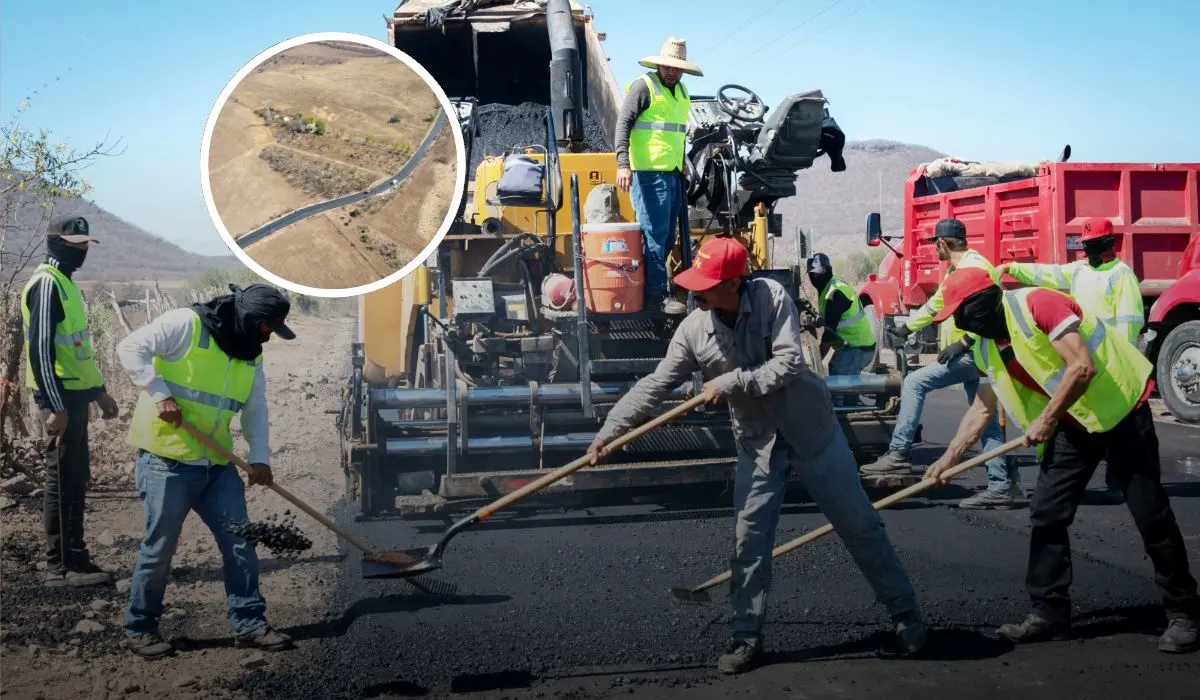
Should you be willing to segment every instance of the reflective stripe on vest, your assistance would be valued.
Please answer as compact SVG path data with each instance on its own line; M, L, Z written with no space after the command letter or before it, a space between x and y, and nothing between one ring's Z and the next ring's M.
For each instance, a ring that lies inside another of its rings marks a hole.
M180 408L184 419L206 433L227 450L232 450L232 436L230 426L233 415L244 408L253 388L257 366L261 364L261 356L253 362L234 359L225 354L211 338L199 315L195 315L192 322L191 344L183 357L173 362L159 357L154 358L155 369ZM223 459L210 455L209 451L189 434L159 419L154 401L144 390L140 395L132 420L130 441L134 446L165 458L181 461L209 460L216 463L224 463Z
M1144 392L1153 365L1126 339L1107 331L1105 325L1085 310L1077 330L1084 339L1097 372L1084 394L1067 411L1089 432L1097 433L1109 431L1124 419ZM1065 371L1065 362L1053 347L1048 336L1037 328L1028 306L1030 292L1066 294L1056 291L1026 288L1004 293L1003 307L1010 333L1011 346L1017 362L1050 397L1059 390ZM994 341L980 338L973 349L976 365L985 371L999 398L1023 429L1027 429L1049 402L1049 398L1021 384L1010 376Z
M850 347L869 347L875 344L875 338L870 321L866 317L866 313L853 288L848 284L834 276L819 299L819 312L823 315L829 299L834 292L842 292L851 302L849 309L844 313L835 330L838 337Z
M59 297L64 311L64 319L55 326L53 333L55 352L54 372L67 390L84 390L102 387L104 382L95 360L86 312L81 294L72 279L53 266L42 262L35 270L22 291L21 308L23 323L25 378L26 388L33 389L37 387L30 358L30 310L28 304L29 291L40 281L45 280L51 283ZM43 310L48 319L49 309Z
M639 77L646 84L650 94L650 104L638 117L630 132L629 149L630 166L633 170L669 172L682 169L685 152L687 120L690 108L690 98L682 82L676 85L678 96L663 86L654 71Z
M1085 263L1076 269L1070 281L1070 293L1082 308L1110 325L1122 324L1128 332L1127 339L1135 341L1144 324L1144 315L1127 312L1141 308L1142 302L1136 274L1118 258L1095 268ZM1131 278L1134 283L1124 298L1117 291L1118 283L1127 277ZM1128 298L1128 294L1137 294L1137 299Z

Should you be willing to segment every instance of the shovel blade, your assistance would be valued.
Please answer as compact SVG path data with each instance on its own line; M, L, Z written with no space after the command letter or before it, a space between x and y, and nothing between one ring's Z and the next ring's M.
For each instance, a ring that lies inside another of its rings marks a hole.
M695 590L687 588L677 587L672 587L670 590L672 597L681 602L699 604L712 604L712 599L706 590Z
M428 549L421 549L402 552L383 553L379 556L364 556L361 561L362 577L370 579L406 578L415 577L441 567L441 561L430 557Z

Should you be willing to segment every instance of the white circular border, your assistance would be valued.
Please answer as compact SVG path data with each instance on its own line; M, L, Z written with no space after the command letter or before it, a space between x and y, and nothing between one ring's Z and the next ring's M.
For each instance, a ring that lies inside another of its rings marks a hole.
M245 265L262 277L285 289L303 295L328 298L342 298L356 296L380 290L402 279L424 263L435 251L447 234L461 204L465 191L467 168L464 140L459 126L457 113L443 89L422 65L402 51L379 40L359 34L338 32L322 32L303 35L279 43L258 54L236 73L218 97L207 121L202 143L200 160L201 182L205 201L210 217L227 246ZM327 289L310 287L291 282L265 269L255 261L239 246L224 225L214 201L209 180L209 153L216 122L230 95L248 74L269 58L290 48L319 41L344 41L378 49L400 60L420 76L433 91L450 125L457 153L456 161L457 167L455 187L447 213L437 232L425 248L401 269L385 278L356 287Z

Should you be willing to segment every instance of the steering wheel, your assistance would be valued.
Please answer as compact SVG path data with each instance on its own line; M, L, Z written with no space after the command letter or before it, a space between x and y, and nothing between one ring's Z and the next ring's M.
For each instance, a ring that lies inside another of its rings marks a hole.
M718 89L717 96L717 103L723 111L735 119L746 121L760 121L766 112L765 106L759 97L752 91L739 85L727 84ZM741 99L729 97L726 93L730 90L737 90L749 96Z

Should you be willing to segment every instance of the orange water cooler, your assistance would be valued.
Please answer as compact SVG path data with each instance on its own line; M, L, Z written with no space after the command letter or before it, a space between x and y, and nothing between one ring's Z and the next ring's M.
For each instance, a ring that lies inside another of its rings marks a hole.
M581 226L583 255L584 295L587 310L592 313L609 314L638 313L644 308L645 273L643 261L642 234L639 223L634 222L585 224Z

